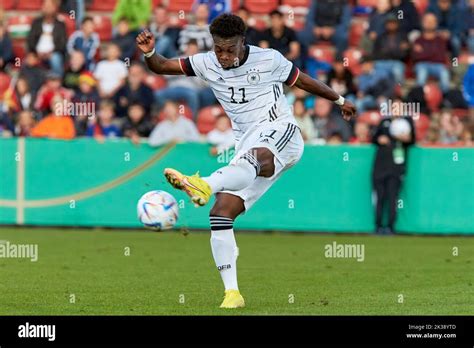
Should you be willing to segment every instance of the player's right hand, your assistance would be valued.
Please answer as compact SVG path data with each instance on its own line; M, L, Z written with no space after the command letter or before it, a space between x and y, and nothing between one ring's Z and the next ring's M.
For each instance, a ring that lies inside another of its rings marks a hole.
M155 47L155 40L154 36L149 30L145 29L141 33L140 32L136 38L136 43L140 50L144 53L148 53L152 51Z

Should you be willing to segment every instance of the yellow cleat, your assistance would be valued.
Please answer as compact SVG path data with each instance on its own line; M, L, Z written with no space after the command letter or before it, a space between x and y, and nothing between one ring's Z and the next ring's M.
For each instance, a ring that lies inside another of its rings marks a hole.
M221 305L220 304L220 308L240 308L245 307L245 303L244 299L240 293L239 290L226 290L224 299Z
M191 199L194 204L199 206L203 206L209 201L212 191L209 185L200 177L198 173L191 176L187 176L174 169L170 168L166 168L164 171L164 174L168 182L175 188L181 190L185 192L189 195Z

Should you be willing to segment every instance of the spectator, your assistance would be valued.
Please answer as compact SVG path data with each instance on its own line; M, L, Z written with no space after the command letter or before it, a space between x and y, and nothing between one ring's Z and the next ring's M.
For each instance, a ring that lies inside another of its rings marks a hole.
M326 140L326 143L329 145L339 145L343 143L343 138L340 132L339 131L335 131L331 133L330 134Z
M322 98L316 98L313 109L314 113L316 134L318 141L323 143L333 135L337 135L333 138L341 137L342 141L346 142L350 139L351 131L349 124L341 117L339 109L333 105L332 101Z
M153 34L155 38L156 42L155 48L157 53L167 58L172 58L177 56L178 46L178 41L180 30L179 28L170 26L167 10L164 6L157 6L154 11L153 21L150 25L150 30Z
M469 0L469 5L464 13L464 18L462 22L464 23L464 32L463 34L470 54L474 54L474 0Z
M28 82L33 98L35 98L39 90L45 82L47 74L47 72L41 65L41 63L36 53L34 52L28 52L25 57L24 62L20 70L20 76L25 78Z
M437 0L436 4L431 3L427 11L429 13L433 13L436 17L438 25L438 34L449 43L451 54L452 52L452 57L458 57L461 47L461 35L463 23L460 19L462 15L458 10L457 6L453 4L451 0Z
M449 89L449 73L445 64L448 58L447 43L445 39L437 34L437 18L431 13L423 15L422 24L423 29L421 37L416 40L413 47L412 56L415 66L416 78L418 86L424 86L429 76L432 76L439 79L441 89L445 94Z
M121 52L120 60L124 61L129 62L134 59L136 51L136 47L135 36L130 30L128 22L126 18L121 18L118 22L117 29L117 33L114 37L112 41L114 43L120 48Z
M231 125L230 119L224 114L220 114L216 119L215 127L207 135L207 140L212 146L210 151L212 155L215 155L223 153L235 145L234 137ZM186 117L183 119L187 121ZM188 127L191 129L192 127Z
M372 52L373 44L377 38L383 34L385 30L385 23L387 18L391 13L392 9L391 5L390 0L378 0L375 10L370 16L369 22L369 26L367 30L367 35L364 39L363 46L367 52Z
M175 101L179 101L183 100L191 109L195 120L196 117L200 108L210 105L215 104L216 100L212 91L206 82L196 77L168 76L168 86L165 88L154 92L156 104L158 108L162 108L165 101L170 100ZM198 45L195 39L191 39L187 45L185 55L187 56L191 56L198 53Z
M198 0L194 3L201 4L205 4L208 6L210 13L208 21L210 23L218 16L223 13L227 13L232 11L232 0Z
M17 121L15 127L15 135L24 137L31 136L31 132L34 127L36 122L33 116L33 115L32 111L28 110L23 110L18 113L17 117Z
M396 218L398 194L399 194L404 174L406 169L407 148L415 143L415 130L412 117L405 117L398 112L402 110L401 101L398 100L393 103L389 118L383 118L374 133L372 141L377 147L374 165L372 175L372 181L374 190L376 197L375 211L376 218L375 222L377 234L393 234ZM390 131L391 123L400 118L406 120L409 126L409 131L398 136L393 136ZM388 224L385 228L382 221L384 207L388 203L389 211L389 217Z
M338 94L343 96L354 102L357 90L353 80L353 75L351 71L345 66L343 62L342 57L337 57L330 70L327 75L326 84L336 91Z
M30 87L27 80L23 77L19 77L13 90L9 88L5 93L3 103L3 107L4 111L11 114L23 110L29 110L33 108L34 98L30 91Z
M409 52L409 44L407 35L399 30L399 23L397 19L393 14L386 17L385 32L378 36L374 45L374 50L375 70L386 70L390 72L397 83L402 84L404 83L405 75L405 66L404 61L407 57Z
M31 131L31 136L36 137L45 137L59 139L71 139L75 137L75 132L74 123L71 117L65 115L65 110L63 110L63 98L57 94L51 101L51 105L50 109L54 111L40 121Z
M78 51L82 52L85 58L85 63L86 69L92 71L95 67L95 57L97 53L97 50L100 46L100 40L99 36L95 31L95 26L92 17L85 17L82 21L82 25L81 29L74 32L69 38L67 45L67 50L70 56L74 51Z
M350 21L351 17L351 10L347 0L313 0L308 14L306 20L305 28L300 34L300 41L310 45L321 40L325 41L329 40L336 46L337 54L342 55L347 46Z
M138 35L139 30L144 27L147 23L151 12L151 0L119 0L114 10L112 17L112 22L114 26L117 26L120 19L125 18L128 20L129 27L133 34L133 36Z
M150 146L159 146L173 141L180 142L190 142L199 140L199 134L195 124L184 116L179 114L177 104L172 102L166 102L163 111L165 115L166 119L159 123L153 130L149 138L149 142Z
M120 49L116 44L110 43L107 47L107 59L101 60L97 65L94 76L99 82L99 95L103 98L110 98L124 85L128 72L125 63L119 59L121 54Z
M454 144L461 140L461 136L464 130L463 125L460 121L458 117L453 116L450 111L443 111L440 116L439 141L440 143L445 144Z
M411 0L392 0L393 12L398 20L399 22L400 31L404 33L409 36L416 31L420 31L420 20L418 12L414 4Z
M245 35L245 39L247 44L257 46L261 40L261 37L262 33L251 25L251 19L248 10L244 7L242 7L238 10L237 15L243 20L247 27L247 29Z
M382 70L376 70L374 67L374 62L370 56L367 56L362 59L362 72L359 78L359 88L357 95L356 105L360 113L369 109L374 109L378 108L378 105L386 99L394 96L395 84L393 79L388 71Z
M469 108L474 109L474 59L471 60L473 60L471 64L470 64L466 73L463 80L463 93L464 97L468 104Z
M265 48L270 47L278 51L297 66L301 67L300 54L300 45L294 31L285 25L283 14L276 10L273 10L270 15L271 23L270 28L264 31L261 37L260 47Z
M72 101L77 104L80 103L84 105L91 105L92 110L97 110L98 105L100 101L99 95L96 89L97 82L93 76L91 72L84 72L79 77L79 90L73 95ZM88 122L91 115L83 114L81 115L75 115L74 122L77 136L85 136L88 126Z
M42 8L42 15L34 20L32 24L31 29L28 35L27 42L28 50L37 53L40 60L48 62L52 70L57 74L62 77L64 69L64 56L66 49L67 37L65 23L57 18L58 2L55 0L44 0Z
M53 98L58 96L66 100L70 100L72 96L72 92L69 90L61 86L61 77L54 72L50 72L47 76L47 80L44 86L39 90L34 106L35 109L43 113L43 114L51 112L50 106L53 105Z
M303 99L299 98L300 99L296 99L293 105L293 113L300 129L305 142L311 142L315 139L316 135L316 131L314 123L311 117L307 111L305 107Z
M212 48L213 44L213 40L209 30L208 20L209 16L209 11L207 5L203 4L199 4L196 8L194 19L181 30L178 41L179 43L180 52L185 52L188 44L193 38L197 43L200 51L208 51Z
M135 103L129 106L128 111L128 116L123 125L122 130L123 135L131 139L132 143L137 144L140 142L140 138L149 136L153 127L152 123L145 117L145 111L142 105Z
M354 136L350 139L349 143L354 144L365 144L370 143L371 139L370 138L370 128L368 124L364 122L355 122L354 129Z
M135 61L130 67L127 79L127 83L122 87L118 91L114 96L113 99L116 105L116 112L118 117L125 117L127 114L127 109L130 104L137 103L141 104L145 110L146 117L149 116L154 98L153 90L144 83L146 72L142 64Z
M14 135L14 124L9 114L0 109L0 137L10 137Z
M0 71L3 71L8 63L14 62L13 48L12 41L9 36L7 32L6 27L3 21L0 21Z
M91 137L92 136L97 139L102 140L107 137L112 138L121 136L121 130L119 126L114 122L114 103L110 101L105 100L101 102L98 117L95 122L89 126L87 130L86 135Z
M65 72L63 82L64 87L70 89L77 90L79 85L79 79L80 75L86 71L86 61L83 52L79 51L73 51L71 55L69 60L68 67Z

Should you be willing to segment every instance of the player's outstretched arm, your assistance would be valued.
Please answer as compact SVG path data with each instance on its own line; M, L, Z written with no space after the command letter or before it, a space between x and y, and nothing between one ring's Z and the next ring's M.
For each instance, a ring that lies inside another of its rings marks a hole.
M324 98L337 103L341 108L342 114L345 120L350 120L356 113L356 109L354 105L348 100L343 98L331 88L325 84L317 80L312 78L306 74L300 71L299 75L294 85L295 86L304 90L310 93Z
M145 57L145 61L149 69L154 72L158 74L173 75L180 75L184 74L183 70L182 70L178 59L168 59L160 55L155 53L155 40L153 34L146 29L137 35L136 39L136 43L140 50L144 53Z

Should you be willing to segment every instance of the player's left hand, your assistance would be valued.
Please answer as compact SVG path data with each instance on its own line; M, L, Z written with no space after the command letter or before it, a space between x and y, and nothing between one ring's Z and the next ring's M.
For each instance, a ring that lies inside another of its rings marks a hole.
M355 117L356 115L356 109L355 105L351 102L345 98L344 103L341 107L341 109L343 117L346 121L350 121L352 117Z

